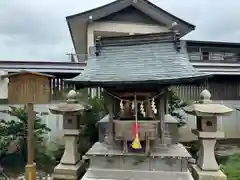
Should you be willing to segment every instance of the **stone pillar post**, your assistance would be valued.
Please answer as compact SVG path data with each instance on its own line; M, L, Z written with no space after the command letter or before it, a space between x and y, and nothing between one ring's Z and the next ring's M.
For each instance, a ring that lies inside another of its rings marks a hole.
M199 156L197 160L197 165L202 168L200 169L207 170L218 170L220 169L215 157L214 150L216 142L216 138L212 139L199 138L200 143L200 147Z
M219 104L213 104L211 100L211 93L207 90L203 90L200 95L201 99L199 103L193 104L184 108L185 112L189 114L197 116L197 129L192 130L193 133L197 135L200 143L199 157L198 157L196 165L192 165L192 173L195 180L210 180L214 179L225 180L226 177L220 169L215 157L214 148L216 143L216 139L224 137L224 133L217 130L217 116L229 115L233 110L223 105Z
M60 162L63 164L70 164L70 165L78 163L80 159L80 155L78 151L78 142L80 133L79 126L79 120L80 120L79 116L80 116L79 114L73 115L73 113L64 113L63 118L63 127L65 146L64 154L63 155Z
M166 114L164 117L165 129L164 136L164 140L165 144L169 145L173 144L177 144L179 141L178 124L179 122L172 116L170 114Z
M114 128L113 115L114 117L113 110L113 102L112 97L108 94L106 90L104 89L103 93L104 99L107 103L108 114L107 118L108 116L108 124L106 129L107 131L105 135L108 140L108 143L112 145L113 146L115 146L114 133Z
M64 153L59 164L55 167L53 177L56 180L66 179L71 180L76 180L83 175L85 168L84 163L85 162L81 161L81 156L78 150L79 141L80 133L80 121L84 110L88 109L88 107L85 107L78 103L76 99L76 92L72 89L68 94L67 98L68 98L66 103L62 103L54 107L50 108L50 111L54 114L62 114L63 116L63 129L64 134L65 148Z

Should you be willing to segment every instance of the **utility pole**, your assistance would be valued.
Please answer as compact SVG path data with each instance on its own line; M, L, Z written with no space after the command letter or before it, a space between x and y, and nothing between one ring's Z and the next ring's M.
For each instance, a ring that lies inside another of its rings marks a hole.
M28 117L27 126L27 149L28 153L27 157L26 174L26 180L36 180L36 164L34 162L34 120L35 114L33 106L33 103L28 103L27 106Z

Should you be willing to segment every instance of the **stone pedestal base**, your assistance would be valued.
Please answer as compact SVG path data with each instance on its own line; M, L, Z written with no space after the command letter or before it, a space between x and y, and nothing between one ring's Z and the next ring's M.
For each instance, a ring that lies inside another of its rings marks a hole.
M227 178L225 174L221 171L220 170L216 171L203 171L196 165L192 165L191 171L192 169L192 175L194 179L195 180L227 180Z
M61 163L57 165L54 169L53 178L55 180L78 180L82 177L85 172L85 163L81 161L75 165L69 165L61 164Z

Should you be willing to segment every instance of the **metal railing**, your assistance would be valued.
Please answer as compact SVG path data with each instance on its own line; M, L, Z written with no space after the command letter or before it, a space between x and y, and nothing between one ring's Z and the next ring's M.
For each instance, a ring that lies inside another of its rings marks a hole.
M89 55L87 54L81 54L67 53L66 55L68 56L68 60L71 62L76 63L86 63L88 58L89 58Z
M188 52L190 61L203 61L220 62L224 63L227 62L240 62L240 55L233 55L215 54L211 54L207 55L197 54L189 53ZM67 54L69 62L78 63L87 63L87 60L94 54L79 54L69 53Z
M204 61L219 62L225 63L226 62L240 62L240 56L235 55L231 56L225 55L210 55L212 54L206 55L198 55L189 53L189 57L190 61Z

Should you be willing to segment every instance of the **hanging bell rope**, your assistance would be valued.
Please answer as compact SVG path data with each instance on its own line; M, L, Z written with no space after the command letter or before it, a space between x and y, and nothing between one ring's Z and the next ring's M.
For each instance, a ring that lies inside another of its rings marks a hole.
M132 148L135 149L140 149L142 148L139 137L139 127L137 113L137 106L136 102L137 98L136 97L136 92L134 96L135 112L135 123L133 125L133 132L134 136L135 136L133 141L132 144Z

